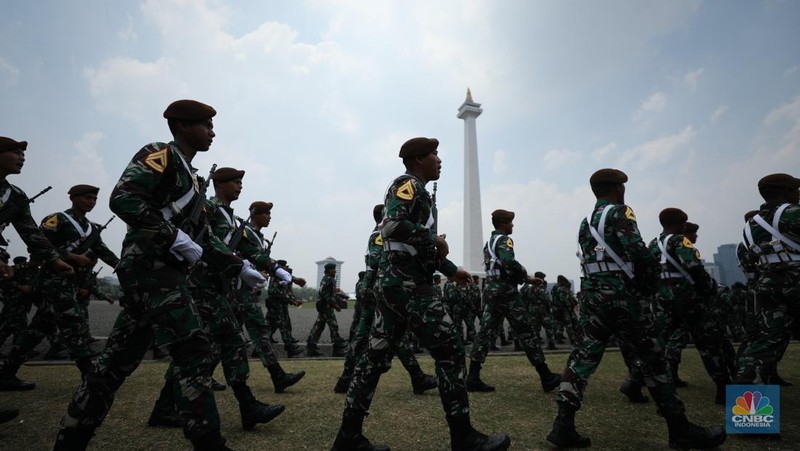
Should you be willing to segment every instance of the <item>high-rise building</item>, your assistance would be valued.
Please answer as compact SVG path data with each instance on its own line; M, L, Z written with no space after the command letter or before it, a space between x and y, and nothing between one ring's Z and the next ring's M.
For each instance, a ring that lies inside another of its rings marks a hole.
M336 265L335 287L340 288L341 272L341 267L344 262L336 259L332 257L327 257L326 259L319 261L315 262L317 265L317 279L316 277L317 285L315 286L319 287L322 279L324 275L324 266L329 263L337 264Z
M737 282L746 283L746 278L743 272L739 266L739 262L736 254L737 244L723 244L718 247L717 251L714 255L714 262L719 267L720 273L720 277L719 282L727 286L730 286Z

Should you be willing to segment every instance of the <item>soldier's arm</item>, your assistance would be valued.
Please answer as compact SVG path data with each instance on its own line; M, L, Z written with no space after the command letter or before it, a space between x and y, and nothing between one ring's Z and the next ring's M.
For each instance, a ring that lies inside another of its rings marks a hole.
M643 240L637 225L636 218L631 208L625 205L614 207L611 220L618 239L626 252L635 265L642 265L654 271L658 270L659 263L649 250Z
M90 252L112 268L116 267L119 263L119 259L106 245L102 240L102 238L98 238L98 239L92 247Z
M407 243L415 247L420 252L435 249L436 235L432 230L411 219L411 213L418 196L422 196L425 189L422 185L409 178L401 180L390 189L385 202L384 223L381 233L384 240L388 240Z
M27 201L24 206L18 210L16 217L12 219L12 224L22 240L24 241L30 253L37 256L45 262L53 262L57 260L61 257L48 238L42 232L33 219ZM22 194L21 195L27 199L26 195Z
M504 268L513 281L523 281L527 276L527 271L515 258L513 247L513 241L509 236L505 236L499 239L495 247L496 255L502 262Z

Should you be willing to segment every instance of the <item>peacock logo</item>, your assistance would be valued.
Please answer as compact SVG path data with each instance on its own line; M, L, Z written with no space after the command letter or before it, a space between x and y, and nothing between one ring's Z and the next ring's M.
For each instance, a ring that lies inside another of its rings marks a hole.
M732 411L734 415L756 415L765 416L773 414L773 408L770 404L770 399L762 394L760 391L746 391L740 396L736 398L736 405L733 406Z

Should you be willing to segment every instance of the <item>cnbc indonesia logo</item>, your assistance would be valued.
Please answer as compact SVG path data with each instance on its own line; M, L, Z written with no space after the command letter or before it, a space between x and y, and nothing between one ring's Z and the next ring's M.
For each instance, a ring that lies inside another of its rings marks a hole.
M772 429L777 426L776 419L776 412L770 402L770 398L763 395L761 391L746 391L740 396L736 397L735 404L730 411L732 414L730 421L731 425L742 432L755 432L754 429Z

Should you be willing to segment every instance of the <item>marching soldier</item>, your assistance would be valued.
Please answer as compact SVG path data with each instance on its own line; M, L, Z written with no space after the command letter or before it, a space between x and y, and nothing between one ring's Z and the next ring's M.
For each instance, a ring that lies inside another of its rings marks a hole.
M494 339L498 327L502 325L503 320L507 318L516 337L523 348L529 361L539 374L542 387L545 392L551 391L558 386L561 380L560 375L552 373L547 365L541 348L534 338L533 324L517 286L526 281L537 283L529 278L526 270L515 258L513 241L510 236L513 230L514 213L506 210L495 210L492 214L492 223L495 229L492 233L483 250L487 282L484 292L484 307L478 334L470 355L471 363L466 383L468 391L491 392L496 388L480 380L480 370L485 361L489 345Z
M317 343L326 325L329 327L330 336L333 344L333 357L339 357L344 356L346 348L346 341L339 335L338 326L334 310L340 311L337 303L336 296L335 275L336 277L336 263L329 263L324 266L324 275L320 283L316 305L316 309L318 314L315 322L312 327L307 340L306 354L310 357L322 356L318 349Z
M402 145L399 155L408 171L394 180L386 191L381 232L384 249L380 263L378 311L380 315L370 334L369 346L358 362L347 396L341 425L332 450L389 450L383 446L373 446L362 433L362 424L370 405L381 374L390 369L392 356L410 326L436 361L439 392L450 430L452 450L506 450L510 445L510 439L505 433L489 437L474 429L470 422L468 394L464 382L464 351L440 301L436 300L432 286L435 270L462 283L469 283L469 274L447 259L448 247L444 237L437 234L435 208L425 187L427 182L440 178L441 162L437 154L438 139L414 138Z
M27 316L33 302L35 286L35 280L37 269L34 265L28 262L26 257L18 256L13 259L13 276L11 280L4 280L2 291L3 310L0 314L0 346L2 346L9 337L22 334L29 324Z
M635 347L636 353L643 361L642 372L648 388L668 426L670 447L711 449L725 442L726 434L721 427L704 428L690 423L686 417L683 404L675 393L663 355L664 343L652 316L643 311L646 305L642 296L654 293L659 269L658 260L650 253L642 239L632 209L624 204L625 184L629 177L617 169L601 169L590 176L590 185L597 199L594 209L580 225L579 240L583 270L581 311L576 343L569 357L557 398L558 412L547 440L559 447L591 447L591 440L576 431L574 421L576 411L580 409L584 391L589 378L599 364L609 338L615 333Z
M288 309L289 305L299 306L303 303L296 299L293 293L291 284L281 284L275 281L271 277L267 289L267 298L265 299L266 311L265 318L270 329L270 337L277 331L279 331L288 357L293 357L301 355L304 351L304 348L296 344L298 340L292 336L292 331L291 322ZM291 274L292 269L285 260L277 260L278 265L284 268Z

